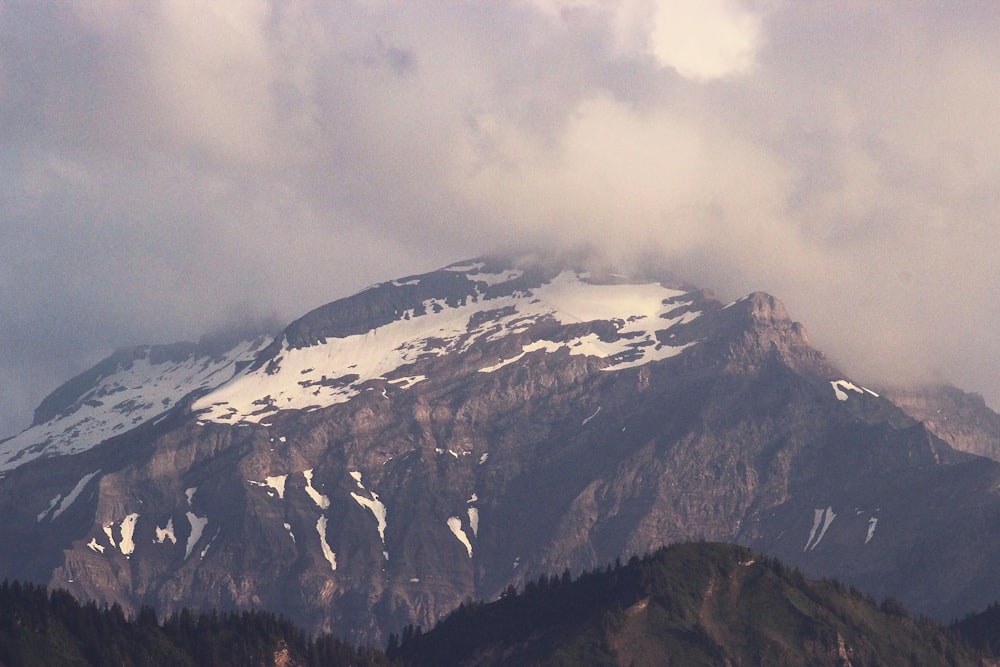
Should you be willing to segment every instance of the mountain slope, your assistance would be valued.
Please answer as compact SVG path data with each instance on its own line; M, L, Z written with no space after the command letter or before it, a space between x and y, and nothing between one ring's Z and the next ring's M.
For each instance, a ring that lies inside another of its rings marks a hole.
M189 393L214 387L229 379L240 366L248 364L269 339L261 334L246 340L225 338L193 343L134 347L122 349L92 368L67 382L43 400L35 412L32 425L20 434L0 442L0 474L32 460L82 452L167 412Z
M668 278L629 277L538 261L485 259L381 284L306 314L274 339L251 344L257 357L233 354L214 380L178 384L168 409L98 445L43 459L8 449L12 467L0 484L0 509L7 521L0 535L0 574L43 582L131 609L147 603L167 613L180 607L269 608L312 628L371 642L411 622L427 626L468 597L488 599L550 571L585 569L695 537L745 544L797 565L810 575L836 575L879 596L896 596L918 612L950 618L1000 598L1000 544L991 527L1000 516L1000 464L956 451L886 398L851 382L825 360L775 298L757 292L726 306L701 291ZM87 396L91 388L77 384L54 395Z

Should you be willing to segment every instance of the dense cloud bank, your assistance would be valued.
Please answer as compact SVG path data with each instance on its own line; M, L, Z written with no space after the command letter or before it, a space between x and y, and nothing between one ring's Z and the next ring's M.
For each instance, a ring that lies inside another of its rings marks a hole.
M1000 270L1000 135L995 130L1000 91L1000 7L994 3L814 3L683 0L529 0L507 3L254 0L199 3L180 0L11 2L0 5L0 370L0 435L26 427L31 409L48 390L121 345L192 338L237 321L290 317L368 284L510 245L587 246L627 263L636 253L661 255L677 272L729 299L760 288L778 295L807 326L814 342L859 379L949 379L1000 404Z

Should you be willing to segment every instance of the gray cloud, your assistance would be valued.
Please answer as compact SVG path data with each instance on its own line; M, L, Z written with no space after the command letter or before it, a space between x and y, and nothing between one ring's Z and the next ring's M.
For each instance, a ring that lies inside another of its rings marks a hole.
M508 244L592 245L617 258L657 248L679 272L729 298L760 288L782 297L819 346L861 381L947 378L1000 404L999 356L1000 138L993 129L1000 100L1000 10L992 3L831 3L545 0L504 3L202 2L9 2L0 9L0 331L0 434L22 429L42 394L121 345L195 338L230 321L273 315L284 320L375 281L432 268Z

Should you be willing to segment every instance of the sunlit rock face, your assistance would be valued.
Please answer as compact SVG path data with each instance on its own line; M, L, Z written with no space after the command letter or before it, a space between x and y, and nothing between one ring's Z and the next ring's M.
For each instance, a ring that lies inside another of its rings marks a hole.
M811 347L804 331L770 295L755 293L727 305L677 280L522 258L482 258L390 281L309 312L276 336L231 340L207 350L195 345L120 353L59 389L40 408L33 427L2 445L5 477L0 482L5 529L0 537L0 574L65 586L80 596L168 613L181 607L268 608L315 629L371 642L412 623L427 627L468 597L491 599L507 587L549 573L592 568L672 542L702 538L747 544L817 575L836 575L877 595L894 595L919 612L953 617L1000 597L993 535L981 529L997 511L998 464L955 451L885 397L842 375Z

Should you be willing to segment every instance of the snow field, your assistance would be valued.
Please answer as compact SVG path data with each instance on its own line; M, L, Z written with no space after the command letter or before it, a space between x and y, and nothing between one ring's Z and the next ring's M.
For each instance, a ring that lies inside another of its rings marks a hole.
M592 334L565 342L538 340L525 345L520 354L479 370L492 373L534 351L554 352L566 348L572 353L608 359L627 352L627 356L604 370L618 370L669 358L682 352L688 346L670 346L659 343L654 332L694 319L698 314L689 312L667 320L662 315L684 304L678 300L685 293L653 283L641 285L597 285L584 282L576 272L564 271L549 283L525 293L487 299L482 296L454 309L438 298L425 301L423 316L410 311L399 314L399 319L362 334L336 338L305 348L292 349L286 341L274 360L278 369L246 371L197 401L193 407L205 419L227 423L244 421L256 423L277 411L289 409L315 409L345 402L358 395L366 382L383 379L405 366L423 358L465 352L478 340L496 341L512 333L522 332L540 319L551 318L563 324L608 320L619 321L619 341L605 342ZM421 374L386 381L402 390L427 378ZM501 314L471 326L473 315L495 311ZM498 283L516 277L517 271L495 274ZM470 275L474 281L485 275Z

